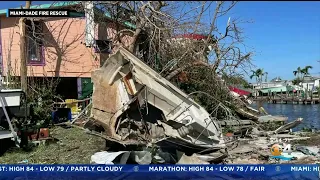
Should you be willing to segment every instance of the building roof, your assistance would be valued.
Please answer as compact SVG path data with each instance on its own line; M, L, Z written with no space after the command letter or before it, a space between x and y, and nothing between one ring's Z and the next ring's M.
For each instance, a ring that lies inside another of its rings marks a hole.
M234 92L240 95L248 95L253 92L250 90L248 90L244 89L231 86L230 86L228 87L230 91Z
M304 76L303 80L306 81L314 81L320 79L320 78L315 76L307 75L308 76Z
M277 78L273 78L272 80L269 81L272 82L282 82L283 80L279 77L275 77Z
M42 9L59 8L73 6L82 4L81 3L81 1L70 1L68 2L62 2L52 3L37 5L33 5L29 8L34 9ZM135 29L136 27L135 25L127 21L123 24L131 28ZM0 11L0 16L5 15L7 14L8 10L9 9L3 9L1 10ZM109 12L105 12L105 14L104 14L107 18L111 18L111 14ZM17 7L15 8L8 8L11 9L21 9L21 7Z
M269 91L272 92L283 92L290 91L294 90L294 87L290 86L280 86L278 87L272 87L260 89L261 92L264 93L268 93Z

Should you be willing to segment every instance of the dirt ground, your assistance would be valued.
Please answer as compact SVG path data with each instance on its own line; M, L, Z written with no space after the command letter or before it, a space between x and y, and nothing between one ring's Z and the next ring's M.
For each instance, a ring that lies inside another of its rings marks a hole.
M104 150L105 146L105 140L96 136L91 135L86 133L81 129L75 128L71 128L53 127L50 131L51 136L55 138L55 141L46 141L47 145L41 144L36 147L33 147L30 151L26 152L19 148L14 147L5 152L0 158L0 164L15 164L24 161L28 163L45 164L80 164L78 163L86 164L90 163L90 157L96 152Z

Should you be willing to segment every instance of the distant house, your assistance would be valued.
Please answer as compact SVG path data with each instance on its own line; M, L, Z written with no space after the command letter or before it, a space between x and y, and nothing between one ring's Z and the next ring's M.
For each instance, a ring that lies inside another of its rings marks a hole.
M303 78L303 82L301 84L303 89L310 91L315 91L317 86L318 88L319 86L320 77L310 76L306 76Z
M283 80L279 77L277 77L267 82L265 82L253 84L254 89L255 89L257 94L263 95L265 96L269 94L270 93L276 93L276 94L297 92L298 91L302 91L302 88L298 86L294 85L293 85L292 81L287 80Z
M279 77L277 77L273 79L268 82L254 83L253 85L255 89L261 89L266 88L277 87L291 85L292 83L291 81L283 80Z
M51 77L60 79L60 83L57 88L57 93L61 94L64 98L73 99L84 98L92 93L91 72L100 66L113 50L111 40L115 35L115 23L110 20L106 14L106 23L95 23L93 29L89 33L86 29L88 26L84 13L73 12L72 17L62 18L57 17L47 18L43 18L27 19L26 24L26 36L28 76L33 77L42 78ZM20 77L20 40L18 23L19 19L12 17L6 17L7 8L0 11L0 43L1 73L4 83L9 83L12 77ZM75 9L81 5L76 2L61 2L59 3L38 5L30 7L32 8L52 8ZM126 35L121 38L126 43L130 42L130 36ZM94 43L87 45L89 35L93 36ZM122 25L134 28L134 26L128 22Z
M272 79L270 82L265 82L252 84L256 92L260 92L260 94L264 95L268 95L268 93L285 93L290 92L288 93L296 92L300 92L311 91L315 92L317 90L316 88L320 86L320 77L318 77L307 75L308 76L304 76L303 81L298 85L293 85L292 81L282 80L280 79L282 78L276 78Z

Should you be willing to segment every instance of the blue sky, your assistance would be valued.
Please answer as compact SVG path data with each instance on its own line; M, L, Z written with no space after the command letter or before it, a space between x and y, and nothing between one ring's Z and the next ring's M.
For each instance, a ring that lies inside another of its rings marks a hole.
M244 19L253 19L254 23L245 25L244 30L246 37L246 44L251 47L254 47L256 54L254 58L254 64L268 72L269 79L278 76L282 77L284 79L290 79L294 77L292 71L296 69L298 66L303 67L307 65L314 66L310 73L315 75L319 75L320 69L320 62L320 48L320 2L292 2L278 2L274 1L272 2L241 2L234 8L233 13L238 16Z
M245 42L246 46L254 49L255 55L253 58L253 62L258 68L262 68L268 72L269 79L279 76L284 79L294 79L293 72L298 66L303 67L307 65L313 66L313 69L309 72L314 75L319 75L320 71L320 57L320 2L306 2L302 1L296 2L292 1L284 2L270 1L252 2L246 1L248 2L239 2L234 8L229 16L234 17L238 17L244 20L252 20L254 23L245 24L241 24L246 37ZM2 1L0 4L0 9L2 9L24 5L25 1ZM49 3L44 1L33 1L32 4L38 4Z

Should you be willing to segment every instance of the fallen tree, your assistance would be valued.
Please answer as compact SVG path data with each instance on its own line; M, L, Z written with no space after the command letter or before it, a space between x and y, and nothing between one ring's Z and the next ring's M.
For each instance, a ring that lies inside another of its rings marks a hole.
M180 2L162 1L148 2L126 1L114 1L98 2L93 3L96 10L95 19L95 24L100 28L107 25L111 19L116 29L114 36L110 36L114 50L122 46L142 60L161 75L188 94L195 92L205 92L201 93L193 94L193 98L207 109L209 113L213 113L219 119L225 119L232 118L236 113L235 109L240 102L229 95L229 91L224 77L245 75L252 65L251 63L252 51L246 52L243 44L244 40L239 24L243 22L234 17L228 17L228 13L238 3L234 1L230 2L219 1L215 2L208 1L194 2ZM225 26L218 25L217 20L225 22ZM106 11L110 15L106 18ZM206 19L209 18L210 22Z

